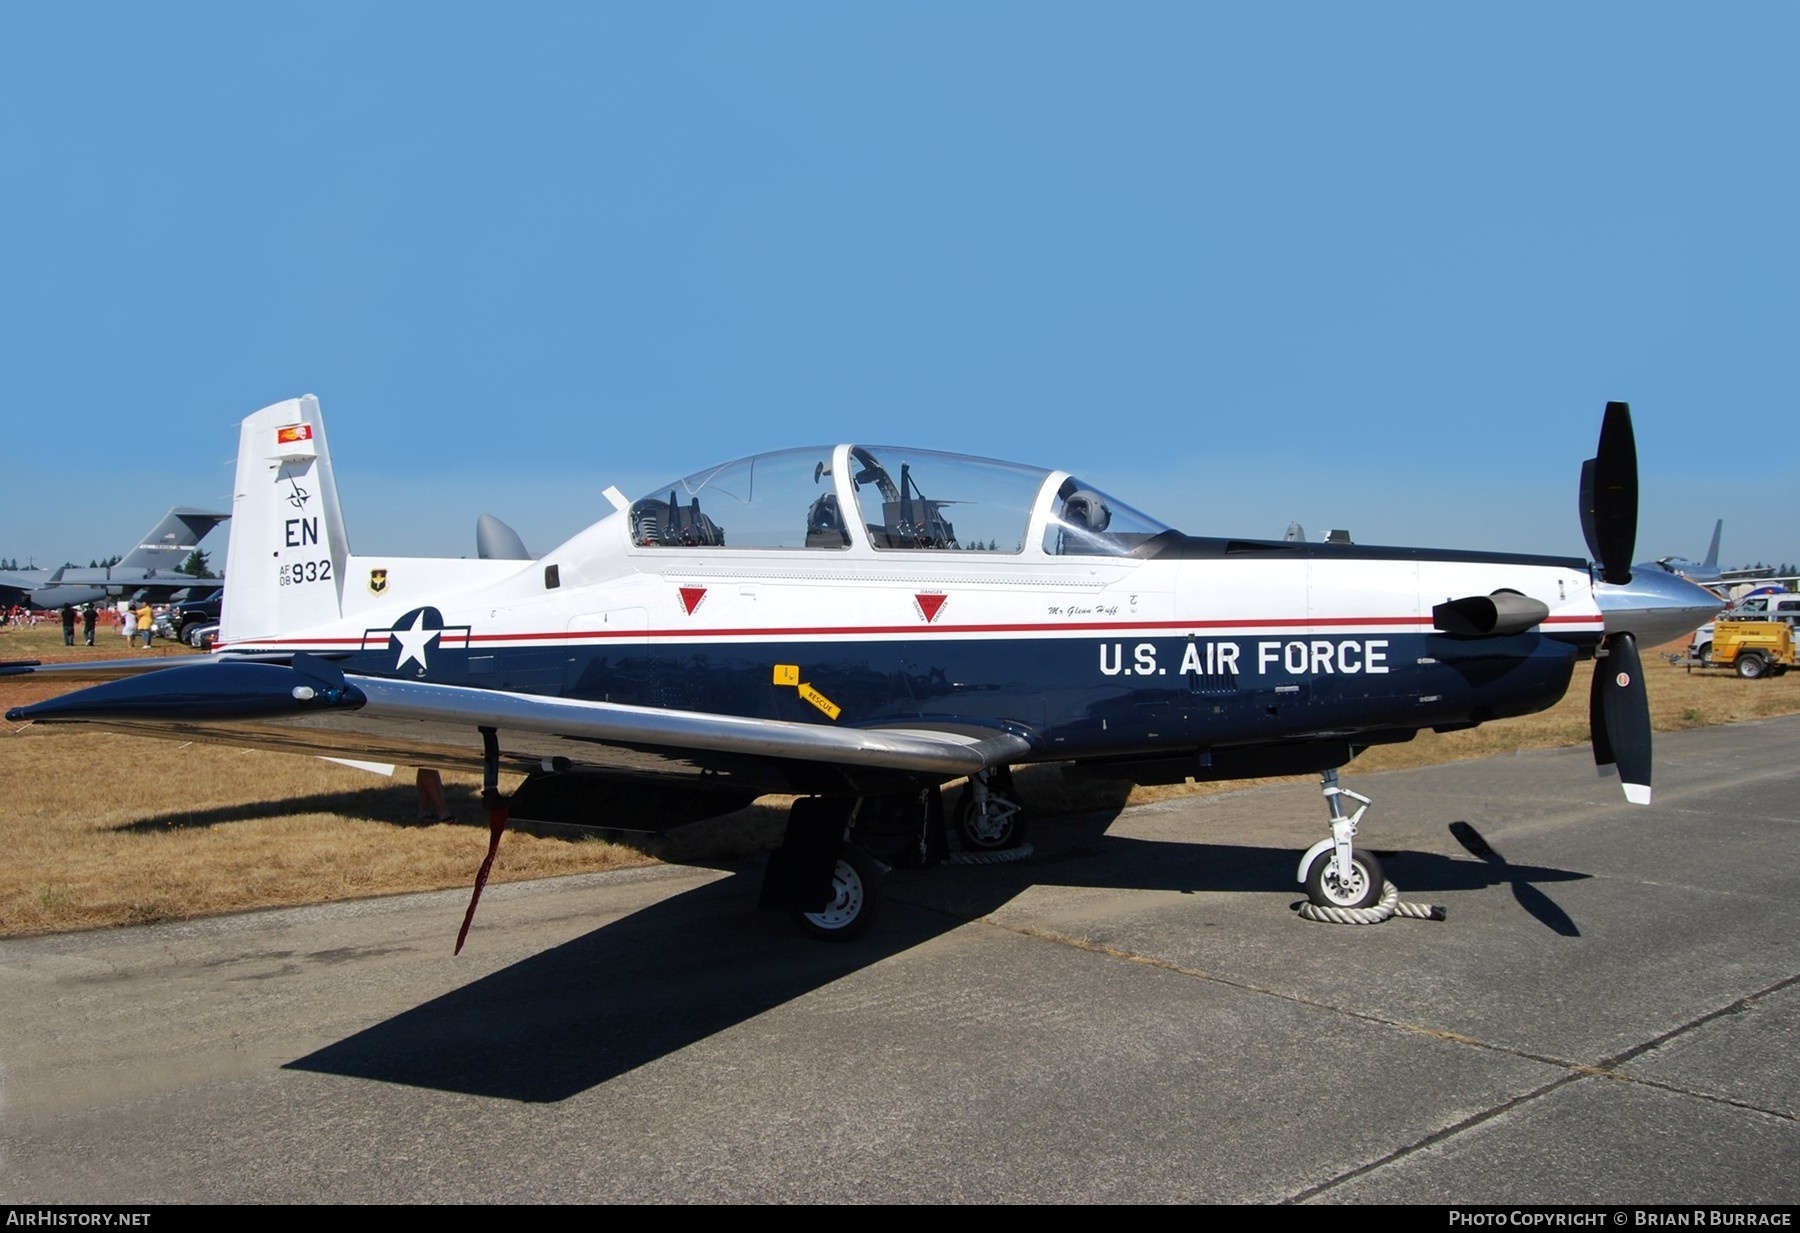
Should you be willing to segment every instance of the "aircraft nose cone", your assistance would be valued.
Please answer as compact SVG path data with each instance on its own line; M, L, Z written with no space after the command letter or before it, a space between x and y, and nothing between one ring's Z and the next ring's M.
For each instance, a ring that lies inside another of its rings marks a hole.
M1605 629L1608 634L1631 632L1643 646L1649 647L1681 637L1715 617L1727 605L1716 595L1678 575L1640 568L1634 572L1631 582L1620 586L1595 578L1594 597L1604 616Z

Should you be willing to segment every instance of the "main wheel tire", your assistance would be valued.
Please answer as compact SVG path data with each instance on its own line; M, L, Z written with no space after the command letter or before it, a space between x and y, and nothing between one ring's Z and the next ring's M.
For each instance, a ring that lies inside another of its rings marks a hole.
M1736 671L1738 676L1743 679L1756 679L1764 676L1767 670L1767 662L1758 652L1746 652L1739 655L1736 661Z
M954 810L957 832L964 848L971 851L998 851L1017 847L1023 842L1028 824L1025 811L1017 801L990 788L989 802L1003 801L1011 806L1010 810L990 810L984 815L978 813L973 787L965 787L958 799Z
M880 902L879 874L873 859L859 848L846 843L840 849L832 881L831 900L822 911L795 913L795 919L802 931L817 939L839 942L850 941L862 935L872 923Z
M1379 861L1370 853L1355 848L1352 853L1352 876L1349 880L1339 879L1334 870L1334 850L1326 849L1316 856L1308 868L1304 886L1310 900L1315 906L1350 909L1371 907L1380 901L1385 885L1385 878Z

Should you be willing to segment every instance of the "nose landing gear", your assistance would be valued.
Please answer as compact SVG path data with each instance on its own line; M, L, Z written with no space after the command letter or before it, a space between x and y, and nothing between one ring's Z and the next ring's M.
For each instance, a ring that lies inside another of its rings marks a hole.
M1372 854L1354 851L1352 843L1361 819L1369 806L1370 798L1339 786L1336 768L1321 772L1322 790L1331 816L1332 837L1310 847L1300 861L1298 876L1312 904L1322 908L1355 909L1370 908L1380 901L1386 884L1381 866ZM1345 795L1360 803L1354 814L1345 815L1341 800Z

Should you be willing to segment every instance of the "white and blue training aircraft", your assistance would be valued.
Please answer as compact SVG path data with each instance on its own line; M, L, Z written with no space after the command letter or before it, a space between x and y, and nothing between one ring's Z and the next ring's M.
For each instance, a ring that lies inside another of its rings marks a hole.
M553 551L532 559L521 547L486 559L421 559L352 553L317 400L308 395L257 411L241 427L220 642L208 658L0 669L67 674L106 682L8 712L11 721L71 723L410 766L482 770L497 839L509 816L645 831L728 811L769 792L798 796L764 880L762 902L822 938L851 939L873 919L884 865L860 844L859 825L900 820L927 864L958 848L1003 849L1020 843L1025 817L1008 769L1024 763L1071 762L1104 777L1151 782L1320 774L1331 832L1303 854L1296 872L1314 903L1365 908L1381 898L1385 878L1341 804L1336 772L1367 747L1545 709L1564 695L1577 660L1603 656L1589 704L1596 761L1619 769L1629 801L1650 801L1650 723L1637 647L1685 634L1719 607L1713 595L1669 572L1630 570L1638 492L1629 410L1609 403L1596 456L1583 467L1581 517L1596 564L1548 556L1185 536L1066 472L872 443L783 450L706 469L631 499L609 488L610 514ZM501 771L526 776L509 799L497 792ZM969 782L946 811L941 789L963 777Z

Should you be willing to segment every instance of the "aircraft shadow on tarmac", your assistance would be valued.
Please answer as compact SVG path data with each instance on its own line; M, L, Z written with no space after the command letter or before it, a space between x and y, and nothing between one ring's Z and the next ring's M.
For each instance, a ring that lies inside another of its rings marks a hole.
M401 785L382 785L356 789L335 790L256 802L234 803L198 808L178 808L115 826L116 832L159 833L174 829L204 829L264 819L316 813L336 814L353 819L406 826L431 824L415 819L419 797L411 782ZM475 819L466 824L486 830L486 821L473 790L454 791L446 785L444 795L461 817Z
M1286 848L1140 840L1105 835L1112 814L1039 824L1042 853L1015 864L895 871L886 884L883 915L867 936L842 946L805 939L786 917L754 911L762 869L752 866L619 919L287 1064L287 1068L528 1102L565 1100L991 913L1031 886L1105 887L1202 893L1239 891L1295 895L1295 852ZM1480 861L1412 851L1381 854L1391 876L1409 894L1509 885L1521 906L1542 924L1567 937L1578 934L1573 922L1535 884L1587 878L1582 872L1507 864L1466 822L1451 831ZM480 920L470 942L479 945Z

